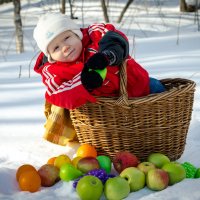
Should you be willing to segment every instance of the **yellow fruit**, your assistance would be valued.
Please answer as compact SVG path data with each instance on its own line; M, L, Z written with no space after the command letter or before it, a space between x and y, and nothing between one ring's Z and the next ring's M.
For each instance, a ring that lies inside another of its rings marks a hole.
M59 156L55 158L54 165L55 166L59 168L59 170L61 166L66 163L70 163L71 165L71 160L67 155L63 154L64 155L59 155Z
M78 157L73 158L72 162L73 166L77 168L78 161L83 157L78 156Z

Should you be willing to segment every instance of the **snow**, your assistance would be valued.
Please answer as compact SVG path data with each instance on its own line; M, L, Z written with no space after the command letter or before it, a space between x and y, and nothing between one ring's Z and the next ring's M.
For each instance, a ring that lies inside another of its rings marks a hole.
M38 168L47 162L48 158L65 153L74 158L78 144L71 144L65 147L53 144L46 141L42 138L44 130L44 126L45 118L43 112L44 95L45 89L41 82L41 78L33 71L33 67L38 50L32 36L32 32L37 20L37 16L48 10L58 10L59 6L53 3L48 6L49 1L27 1L22 1L22 9L21 14L23 19L25 38L24 36L25 49L25 53L19 54L15 52L14 26L13 19L13 7L12 3L4 4L0 6L0 89L1 96L0 101L0 111L1 109L0 121L0 199L5 200L33 200L37 199L44 200L62 199L79 200L78 196L72 186L72 182L67 183L61 181L51 187L47 188L42 187L41 190L35 193L23 192L19 190L15 177L16 169L21 165L27 163L31 164ZM143 1L135 1L128 10L120 25L115 22L122 7L121 1L113 1L112 6L109 10L111 22L115 24L118 28L128 35L130 42L131 51L136 60L148 70L151 76L161 79L179 77L194 80L197 84L196 88L192 118L189 129L184 153L178 161L182 163L187 161L193 163L196 167L200 167L200 162L199 158L200 146L199 142L200 138L199 130L200 128L200 68L200 33L197 26L194 13L179 13L179 0L151 1L152 0ZM145 188L137 192L132 193L125 199L130 200L153 200L158 199L175 200L200 200L200 179L187 179L159 192L155 192ZM77 8L75 14L79 19L75 21L81 26L86 26L94 22L103 22L103 16L98 2L92 2L85 1L84 12L84 20L81 19L81 1L74 1ZM69 9L67 6L67 11L69 14Z

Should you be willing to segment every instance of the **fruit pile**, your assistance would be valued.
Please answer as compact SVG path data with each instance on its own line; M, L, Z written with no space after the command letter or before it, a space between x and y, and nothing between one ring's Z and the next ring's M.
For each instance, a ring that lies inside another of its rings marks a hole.
M151 190L158 191L165 189L170 185L176 184L186 178L200 178L200 168L198 169L189 162L182 163L175 162L171 162L167 156L161 153L151 153L148 157L146 161L142 162L133 154L126 151L117 153L112 160L109 156L103 155L98 155L96 150L92 145L86 144L82 144L78 149L76 153L76 157L71 160L68 156L64 154L59 156L50 158L47 162L37 170L35 167L29 164L25 164L19 167L16 173L16 179L19 185L19 188L23 191L35 192L39 190L41 186L46 187L52 186L59 181L73 181L73 188L75 189L81 200L91 199L96 200L100 199L103 193L107 199L124 199L130 194L128 193L137 191L145 187L145 186ZM114 174L111 173L112 165L115 170Z

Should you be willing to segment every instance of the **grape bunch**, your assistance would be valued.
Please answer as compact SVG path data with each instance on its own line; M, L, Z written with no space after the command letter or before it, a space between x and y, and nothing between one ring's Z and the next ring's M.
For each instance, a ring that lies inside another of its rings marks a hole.
M107 179L115 177L115 175L113 174L107 174L105 170L103 169L95 169L90 171L84 175L80 177L75 180L74 179L73 186L75 189L77 185L79 180L84 176L90 175L94 176L98 178L102 181L103 184L106 184L104 183L108 180Z
M183 162L185 163L181 164L184 168L186 172L186 178L194 178L196 173L197 169L194 165L189 162Z

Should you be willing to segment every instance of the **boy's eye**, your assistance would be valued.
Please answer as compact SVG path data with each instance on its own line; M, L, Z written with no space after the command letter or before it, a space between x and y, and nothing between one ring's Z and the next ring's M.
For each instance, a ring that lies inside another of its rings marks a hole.
M56 46L54 49L55 52L59 47L60 46Z
M65 36L65 40L66 40L71 36L67 36L66 38Z

